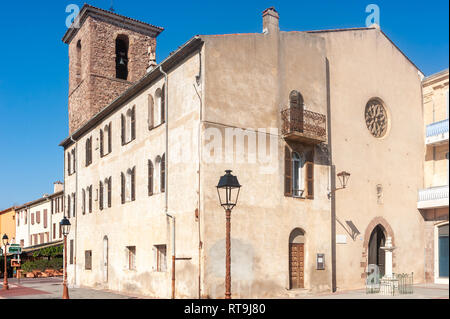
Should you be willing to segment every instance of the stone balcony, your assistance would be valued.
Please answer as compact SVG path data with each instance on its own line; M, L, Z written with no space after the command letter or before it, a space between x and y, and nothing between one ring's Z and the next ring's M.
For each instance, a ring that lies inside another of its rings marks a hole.
M449 185L444 186L432 187L425 189L419 190L417 207L420 209L447 207L449 206Z
M326 116L322 114L306 110L302 108L289 108L281 111L282 125L282 134L284 139L307 144L318 144L326 141Z
M442 121L437 122L427 125L426 130L426 145L431 146L435 146L444 144L448 143L449 139L449 120L447 119Z

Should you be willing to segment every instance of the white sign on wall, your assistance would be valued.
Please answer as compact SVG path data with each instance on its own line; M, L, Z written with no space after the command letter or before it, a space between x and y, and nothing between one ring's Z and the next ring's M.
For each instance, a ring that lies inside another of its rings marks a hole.
M347 236L344 234L340 234L336 235L336 243L339 244L346 244L347 242Z

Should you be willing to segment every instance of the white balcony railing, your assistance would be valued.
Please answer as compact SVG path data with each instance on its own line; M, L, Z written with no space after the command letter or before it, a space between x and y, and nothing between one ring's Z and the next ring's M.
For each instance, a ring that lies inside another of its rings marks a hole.
M447 119L445 120L433 123L429 125L427 125L426 130L426 144L429 145L437 145L441 144L448 143L449 137L449 120Z
M425 189L419 190L418 195L418 209L434 208L443 207L448 207L449 203L448 204L449 198L449 185L444 185L446 186L432 187Z

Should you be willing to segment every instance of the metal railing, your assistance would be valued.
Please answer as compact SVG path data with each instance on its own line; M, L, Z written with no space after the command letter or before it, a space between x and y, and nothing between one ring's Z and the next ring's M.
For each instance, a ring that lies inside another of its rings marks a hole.
M294 108L289 108L282 111L281 114L283 122L282 127L282 133L283 135L295 132L303 133L310 136L317 137L323 139L326 137L326 116L322 114L306 110L300 108L292 107Z
M449 132L449 120L447 119L442 121L437 122L427 125L426 130L426 137L430 137L438 135Z
M403 273L404 274L399 274L396 276L398 280L398 292L401 294L413 294L413 273L409 274Z
M448 199L449 195L449 187L450 186L446 185L444 186L432 187L425 189L419 190L418 195L418 201L427 201L431 200Z

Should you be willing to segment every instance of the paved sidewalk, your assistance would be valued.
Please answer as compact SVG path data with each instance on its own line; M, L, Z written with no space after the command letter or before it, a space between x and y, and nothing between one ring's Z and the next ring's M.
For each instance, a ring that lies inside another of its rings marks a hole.
M0 299L62 299L62 278L52 277L48 278L26 278L20 279L20 284L18 284L17 279L12 279L8 280L10 289L6 291L0 290ZM90 289L86 288L69 288L69 295L71 299L136 299L137 297L120 294L103 290ZM1 290L3 285L2 284L0 288Z
M414 285L413 294L397 294L393 296L389 296L378 294L366 294L366 290L364 289L348 291L344 291L333 293L335 294L330 293L311 296L302 296L302 298L307 299L449 299L449 285L431 284L417 284L419 285Z
M414 285L414 294L387 296L379 294L366 294L365 289L346 291L340 291L336 293L331 293L310 295L304 290L291 290L289 294L289 298L296 299L449 299L449 285L427 284ZM16 279L9 279L9 285L10 289L6 291L1 290L2 286L0 282L0 299L62 299L62 278L53 278L27 278L21 279L19 284ZM149 298L144 296L132 296L109 291L86 288L69 288L69 294L71 299L126 299Z

